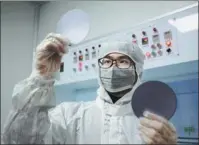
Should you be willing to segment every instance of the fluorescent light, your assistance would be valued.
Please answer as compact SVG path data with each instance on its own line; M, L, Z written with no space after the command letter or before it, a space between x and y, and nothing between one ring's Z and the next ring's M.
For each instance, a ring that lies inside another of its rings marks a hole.
M198 28L198 13L194 14L188 16L185 16L185 17L174 20L172 19L173 20L168 20L168 24L169 23L178 29L180 32L185 33L190 31L197 30Z

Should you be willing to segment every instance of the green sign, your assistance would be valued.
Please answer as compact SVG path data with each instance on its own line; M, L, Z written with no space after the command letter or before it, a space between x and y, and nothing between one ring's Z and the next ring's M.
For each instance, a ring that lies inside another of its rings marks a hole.
M184 127L184 132L188 133L190 137L190 134L195 132L195 128L192 126L186 126L188 127Z

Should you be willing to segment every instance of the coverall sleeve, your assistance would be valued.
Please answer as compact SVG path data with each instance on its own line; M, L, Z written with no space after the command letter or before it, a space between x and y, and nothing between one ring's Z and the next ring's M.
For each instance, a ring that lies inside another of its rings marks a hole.
M1 142L5 144L39 144L50 143L57 143L61 140L62 136L57 136L53 139L53 133L49 133L52 131L52 125L55 129L61 128L64 122L64 118L61 110L61 106L59 105L55 107L54 83L54 78L46 78L39 76L33 76L35 77L30 77L22 81L15 85L13 92L12 99L12 108L5 123L2 135L1 136ZM51 119L49 113L51 109L54 112L56 112L55 116ZM48 139L45 141L46 137ZM60 134L64 132L60 132Z

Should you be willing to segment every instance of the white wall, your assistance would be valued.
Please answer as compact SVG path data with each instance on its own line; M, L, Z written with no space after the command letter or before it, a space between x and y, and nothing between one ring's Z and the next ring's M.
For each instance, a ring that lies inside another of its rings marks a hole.
M47 33L51 32L55 32L56 28L56 24L62 15L69 10L76 8L81 9L88 13L90 17L91 23L90 31L86 39L87 40L116 31L128 28L130 28L134 25L143 21L163 14L183 7L197 2L191 1L58 1L50 2L42 6L40 13L39 31L38 40L40 41L44 38Z
M15 84L20 81L28 77L31 72L32 66L32 62L33 40L33 34L34 6L27 2L1 2L1 126L3 125L6 117L8 113L11 108L11 101L12 91Z

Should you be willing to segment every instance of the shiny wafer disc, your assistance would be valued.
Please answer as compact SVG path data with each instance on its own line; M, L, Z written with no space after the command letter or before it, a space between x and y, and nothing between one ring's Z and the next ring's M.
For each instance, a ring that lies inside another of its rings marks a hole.
M87 35L89 31L90 26L90 22L89 17L87 13L79 9L75 9L68 11L66 14L61 17L57 24L57 33L58 33L67 38L70 40L71 44L77 44L84 40Z

